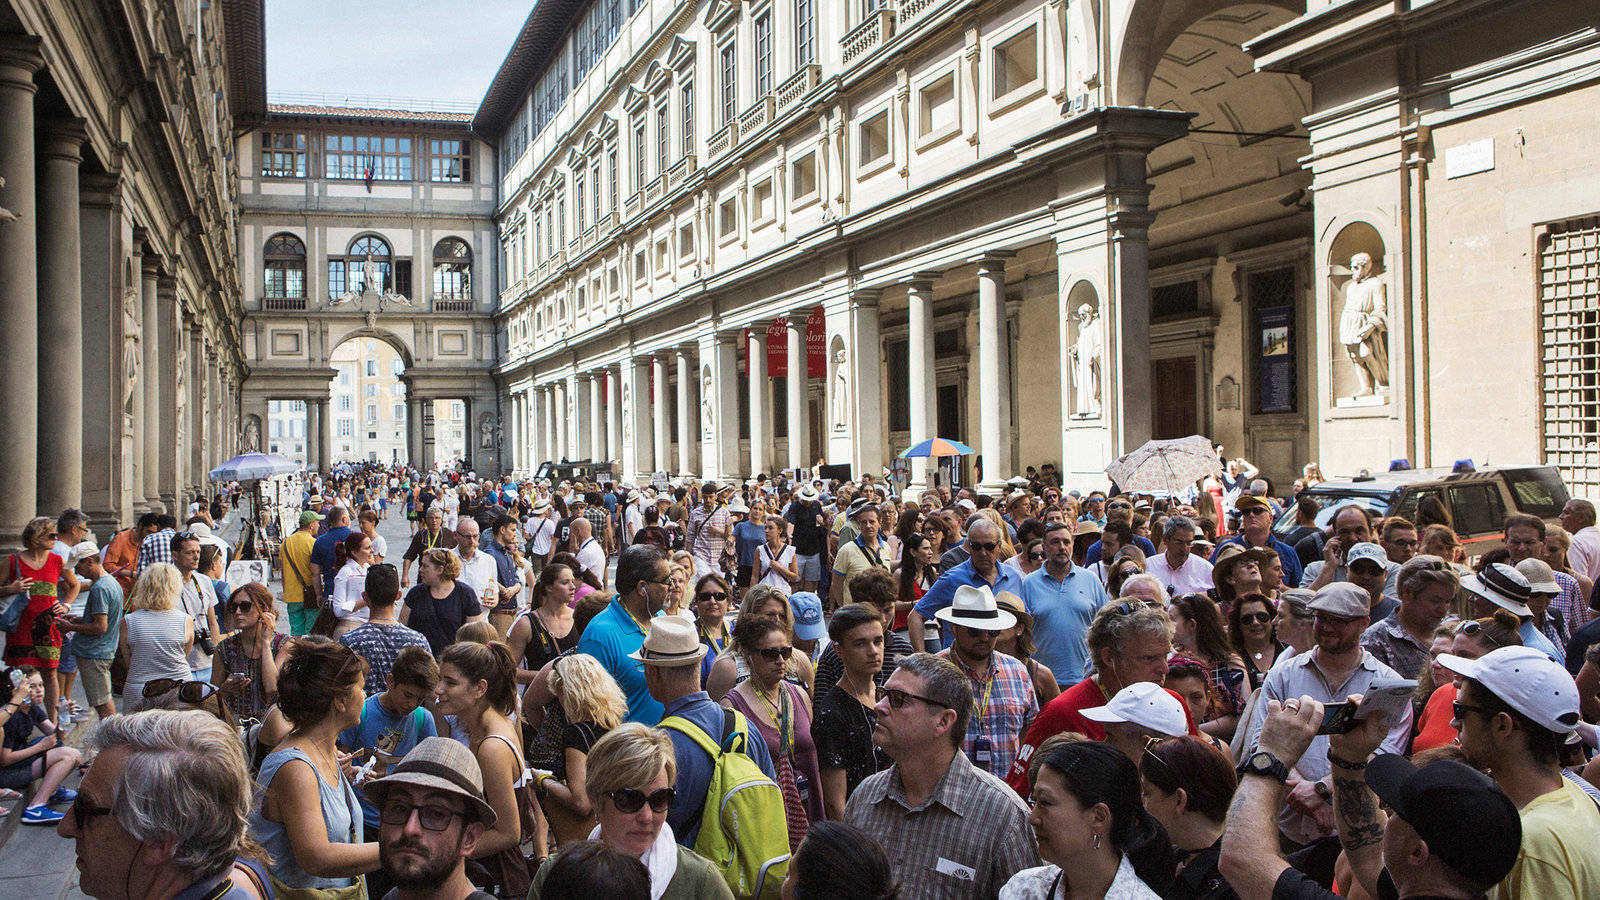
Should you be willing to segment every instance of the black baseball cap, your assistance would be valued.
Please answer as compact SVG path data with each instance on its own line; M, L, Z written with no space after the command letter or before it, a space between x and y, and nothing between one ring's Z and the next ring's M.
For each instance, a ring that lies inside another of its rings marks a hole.
M1419 769L1402 756L1381 753L1369 762L1364 778L1376 795L1419 834L1430 850L1454 871L1483 886L1497 884L1509 874L1518 858L1523 833L1516 805L1487 775L1454 760L1435 761Z

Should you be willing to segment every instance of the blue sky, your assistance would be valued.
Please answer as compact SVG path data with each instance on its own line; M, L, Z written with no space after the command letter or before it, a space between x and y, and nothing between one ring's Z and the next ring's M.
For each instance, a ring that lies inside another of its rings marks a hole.
M376 0L364 4L332 0L266 0L267 83L269 95L309 93L340 95L466 101L474 105L480 100L530 10L534 0Z

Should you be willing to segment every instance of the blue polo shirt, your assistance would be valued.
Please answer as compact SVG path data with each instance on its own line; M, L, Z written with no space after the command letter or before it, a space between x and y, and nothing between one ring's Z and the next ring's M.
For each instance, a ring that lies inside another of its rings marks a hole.
M628 655L641 649L646 633L621 604L619 599L614 599L586 627L577 646L577 652L594 656L617 682L627 698L628 710L626 721L636 722L655 727L663 716L664 706L652 697L647 690L643 664Z
M676 777L674 787L678 797L666 816L678 844L692 849L699 832L706 795L714 769L711 757L687 735L672 728L663 729L673 743L676 760ZM676 699L665 708L665 716L680 716L701 729L715 742L721 737L725 722L724 707L711 700L706 692L700 691ZM751 740L746 742L749 756L767 776L775 780L777 776L766 744L752 723L749 727Z
M1095 615L1110 599L1108 592L1091 569L1073 565L1063 578L1057 579L1042 567L1024 578L1021 596L1026 610L1033 618L1032 634L1035 646L1033 657L1049 667L1061 684L1073 684L1088 676L1092 667L1086 640L1087 631Z
M1013 568L1003 563L997 563L997 576L993 583L986 582L974 569L970 559L953 567L940 576L913 608L928 621L934 620L936 612L951 605L956 590L963 585L988 586L996 594L1002 591L1008 591L1021 598L1023 582L1021 575ZM948 624L940 621L943 644L948 647L953 637Z
M341 543L353 532L348 526L340 526L329 530L315 540L310 559L311 563L322 567L322 577L325 597L331 597L337 572L335 549L336 545Z
M1283 572L1283 584L1287 586L1299 586L1302 580L1303 567L1296 552L1289 546L1273 537L1268 545L1280 556ZM1231 544L1247 545L1242 535L1236 534L1219 542L1209 561L1214 564L1222 547Z
M485 552L495 561L497 582L503 587L509 587L520 582L520 574L508 550L495 541L491 541ZM496 611L516 611L520 595L497 604Z

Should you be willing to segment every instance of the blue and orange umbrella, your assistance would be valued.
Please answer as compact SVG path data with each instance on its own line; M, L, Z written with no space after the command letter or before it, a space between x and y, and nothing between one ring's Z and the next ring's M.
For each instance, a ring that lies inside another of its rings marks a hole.
M958 441L941 438L934 438L917 444L898 454L902 458L935 457L944 457L968 455L975 453L974 449Z

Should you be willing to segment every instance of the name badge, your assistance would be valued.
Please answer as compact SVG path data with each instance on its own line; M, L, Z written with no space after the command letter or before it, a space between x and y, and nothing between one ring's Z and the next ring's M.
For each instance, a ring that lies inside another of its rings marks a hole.
M976 871L967 866L956 863L941 857L937 861L936 869L940 874L967 881L976 881Z
M981 767L987 767L992 760L993 753L991 742L986 738L979 738L974 742L973 749L973 761Z

